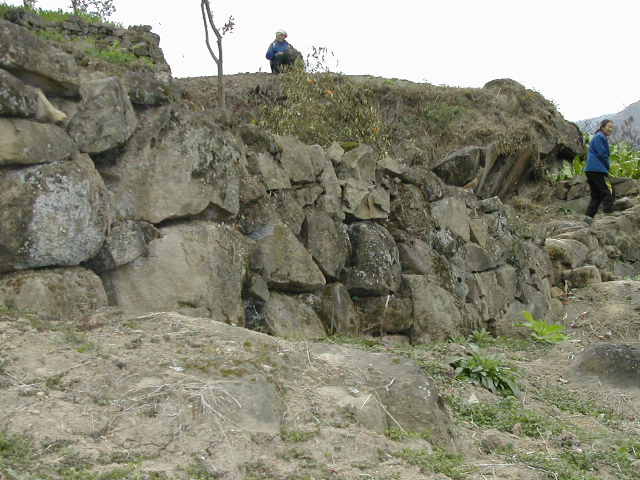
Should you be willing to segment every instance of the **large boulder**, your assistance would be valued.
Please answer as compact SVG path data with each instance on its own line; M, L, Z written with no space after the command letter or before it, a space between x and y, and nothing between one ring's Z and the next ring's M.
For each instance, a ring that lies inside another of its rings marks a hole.
M137 125L137 119L127 93L120 80L113 77L84 82L80 89L82 100L76 113L70 120L67 128L70 135L75 141L81 151L88 153L99 153L123 144L133 133Z
M128 92L129 97L132 103L145 106L154 105L162 105L170 102L174 93L171 85L169 81L165 81L153 73L149 72L135 71L126 71L122 77L122 81Z
M590 265L586 265L575 269L563 271L561 279L566 282L570 288L581 288L594 283L601 283L602 279L601 274L597 267Z
M352 247L352 252L348 267L344 269L343 282L351 294L362 296L377 296L386 295L397 290L400 284L400 274L401 270L398 247L390 233L383 226L370 222L357 222L349 226L348 232Z
M638 215L640 208L635 207L632 209L612 216L608 215L604 216L596 216L591 228L598 240L600 245L614 247L617 255L620 259L629 262L636 262L640 261L640 252L637 247L640 237L639 231L640 221Z
M38 110L38 104L37 91L33 88L28 86L5 70L0 69L0 115L18 117L29 118L36 117Z
M498 262L494 255L493 255L487 250L473 243L469 243L465 245L465 264L468 272L482 272L496 268Z
M148 243L153 239L159 238L161 236L158 230L150 224L143 222L138 222L130 220L118 220L110 227L105 241L100 250L87 264L96 272L102 272L113 269L131 262L141 256L148 255Z
M408 168L401 176L402 181L409 185L413 185L419 188L426 199L430 202L437 201L443 197L445 184L437 175L425 166L413 166L415 167Z
M478 245L483 248L489 246L490 241L490 237L488 231L488 226L486 220L482 217L477 218L471 218L469 223L470 231L470 240Z
M621 344L602 343L589 346L578 358L575 367L578 375L596 376L600 381L622 387L631 387L636 388L640 387L640 345Z
M448 184L462 187L468 184L478 175L480 167L484 165L484 149L480 147L472 146L451 153L442 160L439 164L434 167L434 172Z
M50 43L40 38L25 28L0 18L0 45L6 46L0 52L0 67L10 71L16 76L48 93L64 96L77 96L79 87L79 72L73 56L55 47Z
M327 281L309 253L286 225L282 224L268 225L251 235L256 241L256 247L252 260L252 268L264 277L270 288L282 291L293 292L313 292L323 287Z
M361 332L369 334L379 335L392 334L411 334L414 323L413 308L413 302L411 298L395 295L388 295L381 297L356 297L355 302L361 315L360 328Z
M75 144L62 128L51 124L45 124L17 118L11 119L0 118L0 167L10 165L29 165L59 161L67 159L76 149Z
M99 352L79 352L60 342L59 335L44 335L29 329L3 328L3 342L14 349L2 353L9 361L4 369L3 414L12 419L8 433L22 433L27 426L34 443L51 442L80 445L89 434L97 437L113 424L114 415L120 414L116 428L108 429L109 440L92 443L92 456L120 461L113 456L113 444L135 446L135 452L150 459L140 465L141 476L175 478L190 464L191 478L262 479L325 478L359 478L360 466L378 465L381 451L394 451L405 446L430 451L430 445L452 446L456 428L439 389L415 360L383 352L373 352L327 343L293 342L214 321L166 312L123 318L125 324L110 322L84 333L83 342L99 346ZM381 466L385 473L375 478L437 478L419 473L418 467L392 460ZM395 429L430 440L408 439L402 443L384 437L384 432ZM325 452L333 453L333 445L340 448L330 466L340 470L336 475L327 472ZM12 374L26 384L6 388L6 374ZM37 402L25 409L26 400ZM29 378L39 381L27 386Z
M321 166L323 162L324 152L318 145L310 146L304 144L294 137L286 136L276 136L275 140L279 150L280 150L279 159L280 164L288 175L292 183L297 184L314 182L316 178L321 172Z
M539 159L539 153L535 144L516 137L508 148L493 143L485 149L485 166L480 175L478 183L474 190L479 197L486 198L497 196L503 198L512 193L528 179Z
M283 223L292 231L294 235L299 236L305 219L305 211L299 201L296 191L292 190L280 190L270 195L267 195L258 201L243 206L242 210L238 216L239 222L243 232L260 236L259 232L263 231L265 226Z
M438 263L437 254L422 240L413 238L398 245L402 269L402 273L424 275L433 274L437 267Z
M269 152L260 152L258 154L254 153L248 157L250 167L258 173L262 180L262 182L267 190L278 190L291 188L292 185L289 177L287 173L277 161L273 157Z
M322 368L326 371L343 370L347 364L349 369L360 372L356 377L347 377L358 389L350 388L353 393L372 394L369 400L379 403L386 416L387 429L398 429L428 434L431 440L448 449L455 445L451 418L434 384L412 360L388 357L384 354L358 351L357 355L353 350L341 346L328 344L313 344L310 353L311 359L322 362ZM338 385L344 382L338 377L332 379L332 384ZM360 405L364 404L368 397Z
M549 238L545 240L545 248L551 260L567 267L574 268L582 266L587 257L588 249L584 244L576 240L568 239L561 239Z
M343 223L338 224L327 213L320 211L314 210L307 214L302 230L304 242L307 248L327 278L337 279L340 275L345 265L350 253L350 242Z
M66 114L54 107L40 90L27 85L7 71L0 68L0 116L4 116L24 118L32 118L38 121L55 123L60 122L66 119Z
M319 315L323 323L328 334L353 335L360 333L358 315L356 311L350 295L345 286L340 283L333 283L328 285L322 290Z
M364 181L350 178L344 180L343 193L343 203L344 211L359 220L386 219L391 211L390 198L389 192L385 189L381 187L375 187Z
M467 282L469 289L467 300L478 308L484 320L490 322L502 317L504 309L513 302L516 296L518 280L515 268L509 265L505 265L495 271L487 271L474 274L467 278Z
M364 183L366 186L375 182L375 174L377 163L377 158L375 152L372 147L363 144L353 149L342 155L341 160L337 168L337 176L342 180L352 179Z
M244 325L244 309L241 297L242 285L250 248L246 238L227 226L203 222L194 222L185 224L170 226L160 229L161 237L149 243L149 254L119 268L103 273L102 277L111 303L121 308L126 312L139 313L154 311L173 311L183 309L195 309L205 316L230 324Z
M72 267L16 272L0 276L0 304L20 312L29 312L43 318L54 320L77 320L99 308L107 305L107 297L102 283L99 277L89 270L77 267Z
M393 223L399 229L410 235L423 238L426 233L434 229L434 222L433 218L430 214L431 209L429 200L425 196L421 188L415 185L401 183L394 186L391 195L392 202L390 218L393 218Z
M429 277L418 275L403 275L402 279L407 288L413 304L413 334L417 343L429 343L435 341L442 341L457 335L461 332L462 316L457 306L455 297L447 291L430 281Z
M141 116L138 129L125 146L123 154L114 162L99 162L98 167L114 197L114 202L118 215L123 218L142 220L155 224L167 219L192 216L202 212L211 204L234 216L239 210L239 177L242 170L243 155L240 144L205 117L187 112L176 112L169 106L151 111Z
M78 265L96 254L104 241L107 228L112 214L107 191L91 160L85 155L77 155L73 160L46 164L15 170L0 170L0 226L0 272L49 266L71 266Z
M342 187L331 162L327 159L324 167L318 178L318 184L323 188L323 193L315 204L334 218L341 221L344 219L345 215L343 208L342 193Z
M264 314L266 322L271 333L277 336L293 340L308 340L325 338L326 334L323 324L315 312L304 300L297 298L297 296L291 296L273 292L270 296L269 300L266 305Z
M431 211L433 216L440 227L445 228L456 234L466 242L470 241L470 220L466 205L463 199L452 197L448 197L433 203Z

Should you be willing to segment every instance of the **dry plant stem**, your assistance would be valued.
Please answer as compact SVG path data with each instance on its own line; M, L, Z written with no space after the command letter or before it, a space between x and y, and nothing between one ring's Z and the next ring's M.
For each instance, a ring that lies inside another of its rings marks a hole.
M311 356L309 348L308 342L305 341L305 345L307 357L308 363L310 368L311 366L312 368Z
M214 24L213 17L210 6L209 0L201 0L201 8L205 33L206 44L210 54L214 60L217 66L218 86L217 86L219 106L224 109L226 106L225 94L223 84L223 63L222 40L222 35ZM216 37L218 54L216 55L211 47L208 27L210 26Z
M388 410L382 402L376 395L376 399L381 407L385 413L397 426L401 431L401 432L405 434L407 433L405 429L403 427Z

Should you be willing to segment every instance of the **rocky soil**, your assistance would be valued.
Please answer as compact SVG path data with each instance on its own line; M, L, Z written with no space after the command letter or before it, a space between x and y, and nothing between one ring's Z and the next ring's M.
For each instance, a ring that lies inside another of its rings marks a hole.
M639 345L640 281L619 279L566 290L559 296L566 310L562 317L549 319L565 326L570 338L554 345L534 341L514 317L511 336L493 337L485 331L439 343L411 346L401 337L331 337L319 342L293 342L206 319L165 312L131 315L109 307L75 322L51 321L33 314L4 310L0 315L0 390L3 402L0 424L0 470L6 479L64 478L101 479L409 479L632 479L640 477L640 392L637 374L637 351L628 351L626 364L610 350L589 365L595 346ZM518 370L519 399L496 394L454 374L452 360L475 352L485 358L496 357ZM517 210L528 219L546 216L546 223L574 220L562 200L545 206L532 201ZM592 230L623 214L596 217Z
M637 332L628 319L611 318L612 291L639 303L640 281L609 282L571 292L566 301L569 312L565 320L571 339L555 346L545 346L524 337L495 339L483 334L417 347L400 344L392 337L364 339L330 338L321 343L291 342L204 319L163 312L130 317L114 311L97 312L78 323L50 322L33 315L4 311L0 316L0 389L4 406L0 415L0 470L7 479L63 478L326 479L477 479L494 478L633 479L640 473L640 393L637 381L613 385L578 368L583 351L595 342L637 342ZM462 379L454 379L450 359L470 352L475 342L484 356L499 355L520 371L521 399L505 398Z

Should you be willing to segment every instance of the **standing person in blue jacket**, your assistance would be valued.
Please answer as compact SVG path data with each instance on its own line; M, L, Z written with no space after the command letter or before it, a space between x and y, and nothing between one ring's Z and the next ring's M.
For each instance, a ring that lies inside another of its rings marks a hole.
M602 202L604 213L609 213L613 211L613 195L606 183L606 179L609 173L610 165L610 152L608 138L613 132L614 128L614 122L608 119L604 119L590 142L587 164L585 168L586 177L590 188L591 199L585 215L593 218Z
M270 61L271 69L272 73L281 73L283 70L283 66L293 65L298 53L293 47L293 46L286 41L287 35L286 30L281 29L276 32L275 41L271 43L266 54L266 58Z

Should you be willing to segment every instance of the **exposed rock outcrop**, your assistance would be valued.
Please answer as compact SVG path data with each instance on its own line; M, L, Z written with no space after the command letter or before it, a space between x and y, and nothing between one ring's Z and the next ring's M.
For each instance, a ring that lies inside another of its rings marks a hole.
M5 169L0 171L0 204L4 205L0 212L0 272L48 266L75 266L93 257L99 250L104 240L111 218L111 207L108 193L100 176L88 156L79 154L73 160L56 162L20 169Z
M494 123L490 141L459 144L461 136L430 151L427 135L412 142L403 137L384 156L368 145L306 145L295 137L274 135L239 119L190 110L196 92L184 91L185 104L177 103L154 35L146 29L97 29L77 23L44 25L25 13L0 24L2 35L23 39L0 57L0 130L6 132L0 145L0 198L2 202L0 241L0 272L24 270L36 277L41 273L31 269L83 265L99 273L111 305L126 311L175 310L268 331L276 335L315 338L331 333L399 334L418 342L440 340L478 328L507 329L518 309L529 309L542 317L556 307L550 287L560 281L596 282L598 272L583 268L591 262L599 270L612 263L597 253L605 243L630 258L634 255L624 236L632 238L635 215L615 224L616 237L596 224L587 234L564 230L547 235L547 251L554 250L554 265L534 242L518 236L507 208L495 194L505 198L544 162L566 157L580 148L580 136L542 98L507 80L490 83L476 94L517 119L520 136ZM67 37L90 35L103 46L117 40L126 52L158 62L157 67L110 68L63 43L47 43L32 33L53 30ZM64 110L67 120L44 113L43 100ZM411 102L399 90L404 109Z

